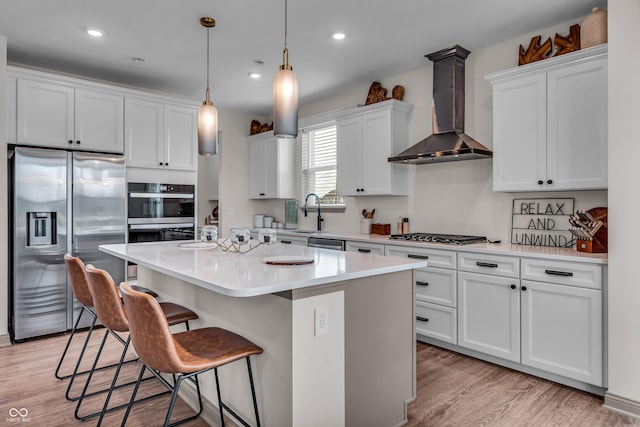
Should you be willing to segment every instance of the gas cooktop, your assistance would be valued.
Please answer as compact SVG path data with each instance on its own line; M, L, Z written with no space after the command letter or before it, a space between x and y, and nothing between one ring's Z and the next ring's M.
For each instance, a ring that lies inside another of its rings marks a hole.
M447 234L423 233L408 233L406 234L399 234L391 235L389 239L396 240L401 240L421 242L446 243L449 244L462 245L466 244L487 242L486 237L482 236L453 235Z

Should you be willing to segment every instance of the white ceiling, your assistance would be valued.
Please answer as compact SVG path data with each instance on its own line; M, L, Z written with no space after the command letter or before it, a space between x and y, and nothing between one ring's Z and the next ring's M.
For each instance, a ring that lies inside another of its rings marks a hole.
M218 23L211 31L211 90L214 106L268 116L272 107L272 80L282 60L284 41L284 0L54 0L0 0L0 34L7 38L9 63L48 69L166 93L198 101L203 100L206 83L206 30L198 24L201 17L212 16ZM471 51L524 34L587 15L593 6L606 7L606 0L348 0L288 0L288 32L289 62L298 76L302 103L334 94L353 84L365 84L426 65L425 54L457 44ZM93 39L85 33L86 27L98 27L107 33L102 39ZM342 41L332 40L331 33L342 31L348 36ZM247 77L250 71L261 71L262 78L256 81ZM143 63L133 62L134 57L145 58ZM255 65L254 60L264 61L264 65Z

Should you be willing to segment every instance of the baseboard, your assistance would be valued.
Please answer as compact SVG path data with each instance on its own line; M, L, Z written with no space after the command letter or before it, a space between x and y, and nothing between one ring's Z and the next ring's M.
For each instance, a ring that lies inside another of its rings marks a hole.
M607 392L605 394L603 407L609 410L640 419L640 402L633 400Z
M3 334L5 335L0 335L0 348L3 347L7 347L12 345L11 342L9 334Z

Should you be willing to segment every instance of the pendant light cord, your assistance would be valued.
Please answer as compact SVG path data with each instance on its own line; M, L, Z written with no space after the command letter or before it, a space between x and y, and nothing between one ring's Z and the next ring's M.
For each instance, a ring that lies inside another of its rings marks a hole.
M210 28L207 28L207 100L209 100L209 84L210 64L210 55L209 57L210 49Z

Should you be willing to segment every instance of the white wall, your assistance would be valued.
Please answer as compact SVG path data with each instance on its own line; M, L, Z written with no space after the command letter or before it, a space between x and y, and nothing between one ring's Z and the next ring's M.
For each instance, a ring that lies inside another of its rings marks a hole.
M8 245L2 244L0 247L0 346L9 343L8 332ZM0 101L0 142L0 146L6 146L6 101L6 79L7 71L6 38L0 36ZM8 242L8 215L7 180L8 176L7 167L7 151L5 149L0 162L0 188L5 190L0 191L0 242Z
M510 236L512 202L514 198L557 197L574 197L576 209L607 205L607 191L594 191L551 193L494 193L492 189L492 160L485 159L460 162L407 166L410 170L410 197L348 197L346 213L323 213L325 230L358 232L361 209L377 208L375 222L390 223L394 233L398 216L410 217L410 231L480 234L496 239L509 240ZM570 25L582 22L583 16L571 21L473 52L466 61L466 132L488 147L492 147L492 94L490 84L484 80L484 75L517 66L517 52L520 44L527 45L533 36L541 33L544 37L568 33ZM405 100L413 105L410 122L410 145L431 134L432 63L425 59L425 65L419 69L380 80L383 86L389 89L398 84L405 86ZM364 83L338 95L300 106L300 118L365 102L370 82ZM300 217L300 228L315 228L315 218ZM260 213L273 214L266 204Z
M621 407L625 405L615 405L628 398L635 407L635 414L640 416L640 315L640 285L638 277L638 253L637 240L627 226L637 220L640 207L640 170L637 165L640 154L640 142L638 136L638 120L640 116L640 79L637 74L640 67L640 52L637 45L640 38L640 3L636 0L609 0L608 10L609 48L609 305L609 389L605 403Z

